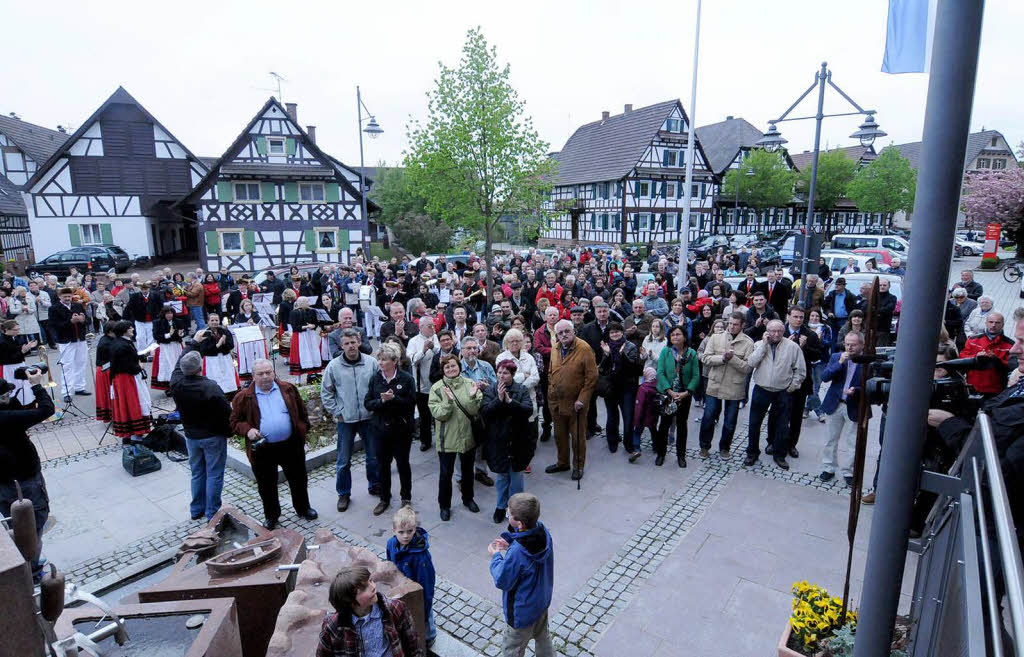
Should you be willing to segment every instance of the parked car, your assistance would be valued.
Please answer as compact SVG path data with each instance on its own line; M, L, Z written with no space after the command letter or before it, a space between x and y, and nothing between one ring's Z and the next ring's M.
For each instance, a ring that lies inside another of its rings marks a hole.
M962 255L968 257L984 253L985 245L983 235L979 233L972 234L973 239L968 239L966 231L958 231L955 236L955 243L960 246Z
M465 254L429 254L425 257L432 265L436 263L437 259L443 255L447 262L454 263L456 271L460 272L469 266L469 256ZM418 257L411 260L409 265L414 268L421 258Z
M730 240L729 236L718 234L720 235L706 235L699 238L689 245L689 250L699 257L703 257L710 253L715 252L719 247L723 247L727 251L731 250Z
M284 281L288 279L289 272L292 266L298 267L300 274L308 273L311 275L318 270L323 263L319 262L303 262L284 265L278 265L262 269L256 272L253 279L257 285L261 285L267 278L266 274L269 270L273 272L277 280Z
M757 249L757 254L762 268L769 266L781 266L783 262L779 249L773 246L765 245L756 247Z
M738 250L745 245L749 248L754 244L759 241L759 237L753 233L748 233L744 234L736 234L729 237L729 241L730 247L734 250Z
M881 248L880 249L866 248L862 249L855 249L853 253L875 258L880 267L883 264L891 267L893 258L900 258L904 269L908 264L906 257L889 249Z
M884 273L879 273L878 276L887 280L890 284L890 293L896 297L896 305L891 328L892 334L897 331L903 296L902 291L903 278L901 276ZM843 274L846 283L846 288L852 292L859 295L861 286L865 283L871 283L877 274L866 272L859 272L861 273Z
M841 273L846 267L850 258L853 258L857 267L865 273L867 260L874 259L877 267L879 271L884 272L888 271L889 265L879 262L877 257L870 254L858 253L850 251L828 249L821 252L821 257L825 259L826 263L833 272L833 276L841 275L848 276Z
M882 248L890 249L898 253L902 257L908 257L909 245L907 241L901 237L893 235L845 234L837 234L831 239L830 248L835 249L852 251L856 249L867 248L877 249Z
M71 268L76 268L80 273L93 272L104 272L115 266L109 254L94 254L75 249L55 253L34 264L30 265L27 269L31 276L47 274L51 274L63 277L69 275Z
M124 273L133 264L133 260L129 256L121 247L112 245L91 245L75 247L71 251L79 251L87 253L91 255L105 255L109 257L111 261L111 267L116 269L116 273Z

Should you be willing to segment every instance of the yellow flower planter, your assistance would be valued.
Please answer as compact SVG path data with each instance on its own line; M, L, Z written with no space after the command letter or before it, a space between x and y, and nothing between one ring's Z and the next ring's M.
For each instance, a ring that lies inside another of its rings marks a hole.
M802 654L791 649L787 646L791 631L791 627L788 620L777 647L777 653L778 657L805 657Z

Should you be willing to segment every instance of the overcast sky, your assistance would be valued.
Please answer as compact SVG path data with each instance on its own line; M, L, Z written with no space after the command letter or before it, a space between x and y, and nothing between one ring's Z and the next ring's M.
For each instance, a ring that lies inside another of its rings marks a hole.
M79 125L121 84L196 154L220 156L271 93L270 70L284 75L283 100L298 103L299 123L317 125L319 145L346 163L358 164L355 85L386 133L366 146L366 165L401 160L409 117L423 117L439 61L455 66L467 29L478 25L511 68L512 80L543 138L557 151L577 126L599 118L602 110L620 113L626 102L637 107L679 97L689 113L696 0L637 2L594 1L580 2L262 2L19 2L0 0L5 55L0 61L0 111L46 126ZM809 86L821 61L828 60L836 83L865 108L876 109L879 125L889 134L880 144L920 140L928 77L922 74L890 76L880 73L888 5L887 0L705 0L703 8L696 122L699 127L735 115L763 129ZM1000 129L1013 146L1024 139L1024 89L1019 42L1024 16L1022 0L987 0L971 129ZM855 116L827 120L822 143L845 146L859 122ZM792 153L811 148L813 121L780 125ZM835 93L827 94L826 110L847 111Z

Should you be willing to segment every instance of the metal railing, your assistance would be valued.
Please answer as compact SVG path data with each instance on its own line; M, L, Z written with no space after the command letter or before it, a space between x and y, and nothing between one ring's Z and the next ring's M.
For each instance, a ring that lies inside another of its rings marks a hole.
M910 657L958 655L976 657L986 655L1024 657L1024 573L1015 529L990 420L986 414L981 412L949 475L925 471L922 478L921 489L940 495L929 517L920 541L911 543L911 549L920 553L917 569L910 616ZM1007 614L1000 603L1005 597Z

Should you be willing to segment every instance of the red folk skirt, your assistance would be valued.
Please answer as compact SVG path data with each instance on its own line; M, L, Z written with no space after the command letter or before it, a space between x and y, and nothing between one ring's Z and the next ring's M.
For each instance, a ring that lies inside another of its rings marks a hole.
M111 384L108 370L105 370L101 367L96 367L95 382L96 406L96 420L103 422L110 422L112 418Z
M147 434L151 428L151 409L149 391L140 375L132 375L125 373L114 374L112 385L112 405L113 431L115 435L124 438Z
M293 331L291 339L289 354L289 374L296 375L314 373L322 371L324 366L321 353L321 337L315 328L302 331Z

